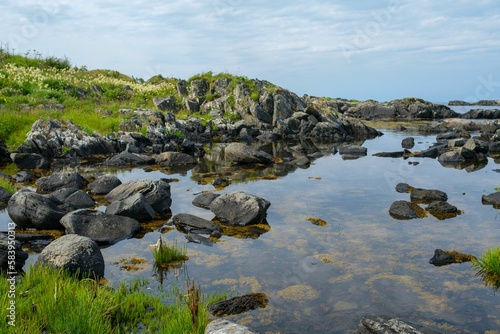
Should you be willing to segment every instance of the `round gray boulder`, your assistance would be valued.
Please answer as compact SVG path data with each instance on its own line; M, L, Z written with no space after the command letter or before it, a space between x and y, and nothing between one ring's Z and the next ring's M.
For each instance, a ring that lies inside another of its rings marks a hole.
M209 208L217 217L222 223L235 226L244 226L252 224L257 224L263 221L266 216L267 210L271 204L270 202L260 197L241 192L235 192L222 195L214 199L210 204Z
M91 194L99 195L103 195L107 194L112 190L118 186L122 184L122 183L116 176L112 175L104 175L97 177L92 183L88 184L87 188Z
M106 214L124 216L129 217L135 219L139 221L149 221L154 219L155 215L155 211L147 201L144 196L144 195L140 193L136 193L125 199L119 201L115 201L109 204L105 212Z
M38 179L35 183L35 185L40 193L49 193L62 188L72 188L83 189L88 183L88 181L78 173L63 172L61 173L55 173L49 176Z
M102 254L96 242L86 237L74 234L69 234L61 237L50 243L41 253L37 260L36 264L44 265L48 265L54 268L60 268L65 269L81 278L87 277L94 278L103 277L105 265Z

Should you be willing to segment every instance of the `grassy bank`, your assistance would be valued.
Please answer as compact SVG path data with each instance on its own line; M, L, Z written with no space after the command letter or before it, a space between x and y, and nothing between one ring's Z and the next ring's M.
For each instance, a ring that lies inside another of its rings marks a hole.
M6 306L0 309L0 333L40 333L44 331L51 333L91 334L96 333L134 333L141 327L145 333L203 333L208 321L207 305L211 302L209 297L201 295L198 288L193 290L188 283L187 295L177 290L169 295L174 299L172 305L165 305L159 297L147 294L140 288L146 282L136 281L128 286L123 284L117 289L112 289L104 284L89 280L78 280L66 273L46 267L32 266L23 277L17 280L13 293L15 298L9 298L9 291L12 291L10 282L4 278L0 280L0 305ZM10 311L5 307L11 304L11 300L15 300L15 319L9 318ZM7 323L13 319L15 323L15 328ZM197 313L193 325L193 312Z

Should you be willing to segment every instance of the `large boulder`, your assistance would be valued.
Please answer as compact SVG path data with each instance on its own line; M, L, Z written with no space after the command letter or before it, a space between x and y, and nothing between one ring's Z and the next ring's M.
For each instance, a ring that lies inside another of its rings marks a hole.
M46 195L40 194L27 190L22 190L15 193L8 202L8 213L13 222L18 226L22 228L51 229L61 229L62 226L59 221L70 209L51 195Z
M140 225L138 221L132 218L107 214L95 210L81 209L69 213L61 218L60 222L65 228L67 234L76 234L87 237L101 244L113 244L121 240L129 238L140 229Z
M98 195L103 195L107 194L112 190L118 186L122 184L122 183L116 176L107 174L106 175L102 175L98 177L92 182L88 184L87 188L91 194Z
M76 275L81 278L89 277L94 278L103 277L105 265L103 257L99 247L96 242L86 237L73 234L68 234L57 239L44 248L37 260L36 264L44 265L48 265L54 268L67 270L71 273Z
M218 225L211 221L189 214L184 213L180 213L172 217L172 221L176 226L180 230L185 233L208 234L212 234L215 232L216 235L220 236L222 229Z
M17 272L21 271L29 254L22 250L21 243L16 239L15 234L7 234L0 233L0 271L9 272ZM9 263L13 259L14 263ZM13 232L13 230L8 230ZM14 255L14 258L11 256Z
M35 183L38 191L42 193L49 193L62 188L73 188L82 189L89 183L84 177L77 173L73 172L62 172L60 173L55 173L49 176L38 179Z
M49 169L50 165L49 161L39 154L33 153L11 153L10 156L11 159L18 168L23 169Z
M212 321L206 326L204 334L256 334L256 332L251 331L248 327L236 324L224 319L217 319Z
M104 197L108 202L121 201L137 193L141 193L154 210L157 213L161 215L165 214L169 212L172 199L171 201L170 184L162 180L155 181L149 180L131 180L115 188Z
M129 217L135 219L139 221L149 221L154 219L155 215L155 211L148 202L142 193L135 193L129 197L122 200L111 202L107 207L105 212L106 214L124 216Z
M236 163L243 164L259 163L264 164L271 164L274 162L272 156L267 153L266 152L254 149L249 146L245 144L239 143L232 143L227 145L224 151L226 157Z
M210 209L222 223L235 226L244 226L252 224L257 224L263 221L266 216L267 210L271 204L270 202L260 197L241 192L232 192L234 193L225 194L218 197L213 200L210 205Z

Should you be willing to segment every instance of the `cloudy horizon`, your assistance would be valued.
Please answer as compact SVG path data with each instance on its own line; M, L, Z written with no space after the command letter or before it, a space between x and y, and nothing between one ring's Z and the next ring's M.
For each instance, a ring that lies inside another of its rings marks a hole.
M266 1L219 0L204 2L198 0L152 1L132 0L124 2L114 0L77 2L66 0L8 0L1 5L0 42L18 54L34 50L45 56L67 57L73 65L116 70L128 75L145 79L157 74L186 79L200 72L225 72L270 81L300 95L304 94L364 100L371 99L383 101L412 96L435 102L445 102L456 99L470 101L485 99L500 99L500 71L497 65L500 53L500 7L491 0L474 1L466 0L434 2L429 0L349 1L334 1L318 0L309 2L289 1L284 6Z

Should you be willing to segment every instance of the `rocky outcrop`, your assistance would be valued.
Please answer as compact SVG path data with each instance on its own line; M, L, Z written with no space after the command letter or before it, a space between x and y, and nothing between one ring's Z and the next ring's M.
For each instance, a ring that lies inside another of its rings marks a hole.
M91 155L117 153L117 147L108 139L96 133L90 135L74 124L70 121L65 122L60 120L48 119L50 120L39 120L34 123L30 132L28 132L26 141L16 149L18 153L35 153L41 155L46 158L51 158L61 156L63 152L67 151L78 156L85 157Z
M448 102L448 105L453 106L500 106L500 100L481 100L474 102L469 102L458 100L453 100Z
M76 275L81 278L89 277L90 278L96 278L103 277L105 265L103 257L99 247L96 242L86 237L73 234L69 234L61 237L52 242L42 251L35 264L42 265L47 265L55 268L68 270L71 273Z
M100 244L113 244L121 240L129 238L140 229L140 225L138 221L132 218L107 214L99 211L85 209L81 209L69 213L61 218L60 222L65 228L67 234L76 234L87 237Z
M473 109L459 116L463 119L499 119L500 117L500 109Z
M500 208L500 192L496 192L488 195L482 195L482 203L487 205L491 205L496 208Z
M234 192L232 193L222 195L213 200L210 205L210 209L222 223L235 226L244 226L252 224L257 224L263 221L266 216L267 210L271 204L270 202L260 197L241 192Z
M109 202L121 201L137 193L141 193L149 204L158 214L163 215L170 211L171 199L170 184L162 180L155 181L149 180L133 180L120 185L115 188L106 195L105 199Z
M35 187L36 185L38 191L42 193L49 193L62 188L73 188L82 189L89 183L84 177L77 173L65 173L54 173L49 176L40 178L35 182Z
M51 229L61 229L63 228L59 221L63 216L72 209L62 203L53 196L40 194L27 190L22 190L15 193L8 202L8 213L13 222L18 226L22 228Z
M28 253L27 253L22 249L21 244L16 238L15 235L7 235L0 232L0 272L13 272L17 273L21 271L28 257ZM8 278L12 277L9 274Z

